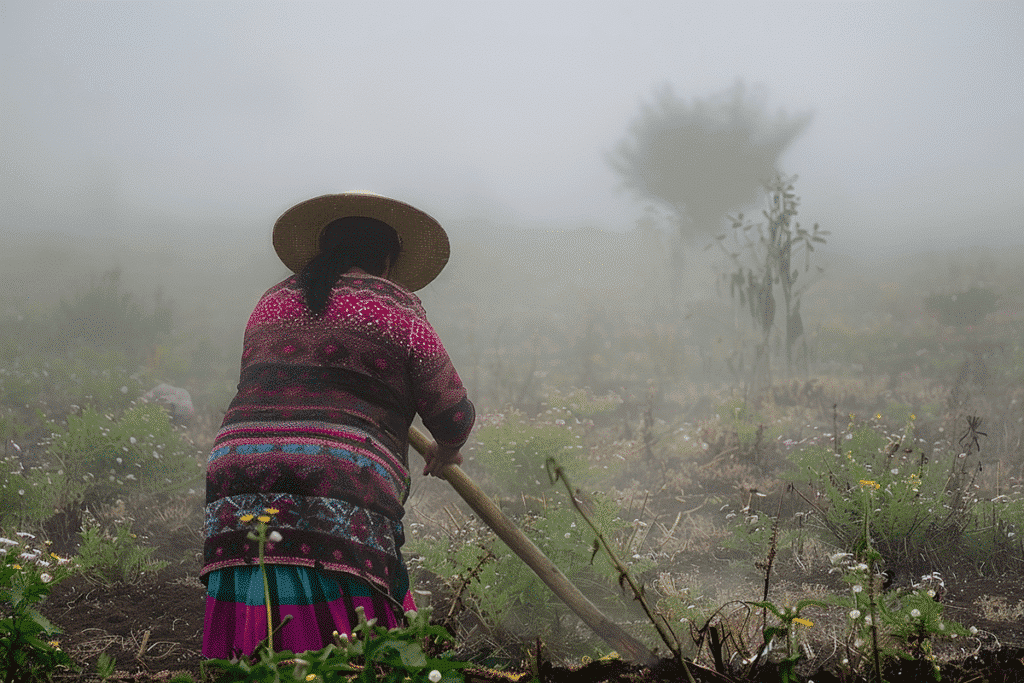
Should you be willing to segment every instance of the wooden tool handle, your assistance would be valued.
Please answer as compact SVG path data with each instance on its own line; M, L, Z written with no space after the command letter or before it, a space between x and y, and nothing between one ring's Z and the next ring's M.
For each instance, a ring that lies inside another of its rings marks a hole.
M473 510L539 577L582 621L607 643L617 650L623 658L649 666L658 661L649 649L598 610L543 553L493 502L458 465L448 464L441 471L442 476L459 494ZM430 442L424 434L414 427L409 431L409 441L413 448L423 455L430 447Z

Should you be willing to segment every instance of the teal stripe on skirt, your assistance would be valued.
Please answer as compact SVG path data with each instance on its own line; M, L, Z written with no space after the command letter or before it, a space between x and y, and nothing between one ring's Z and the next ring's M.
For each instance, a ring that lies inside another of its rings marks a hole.
M376 618L380 625L392 628L404 623L404 612L416 607L408 590L401 605L364 580L346 574L290 565L266 565L270 591L275 650L289 650L296 653L321 649L334 640L334 632L349 634L358 622L357 607L362 607L367 620ZM264 584L261 567L246 565L213 571L208 576L203 654L207 658L228 658L251 654L267 636ZM282 626L283 620L289 616L290 620Z

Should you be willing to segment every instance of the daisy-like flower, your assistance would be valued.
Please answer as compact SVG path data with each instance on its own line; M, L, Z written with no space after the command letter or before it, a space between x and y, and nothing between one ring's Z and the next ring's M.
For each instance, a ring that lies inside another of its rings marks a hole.
M849 612L849 615L850 619L854 620L858 619L861 615L860 611L856 609L854 609Z
M794 624L799 624L808 627L812 627L813 623L811 620L800 617L797 617L792 620Z
M921 611L915 608L910 611L910 616L913 618L919 618L921 615Z
M40 574L40 580L44 583L48 583L52 580L52 576L50 574L44 572L44 573Z
M248 523L254 519L254 515L250 513L248 514L240 515L239 520L244 523Z
M269 523L271 521L271 517L267 515L261 515L256 518L259 522L265 523Z
M279 513L280 511L279 509L270 507L272 508L265 508L264 510L267 514L274 515Z
M867 480L862 479L859 482L862 487L868 487L876 489L876 490L880 488L880 484L879 484L873 480Z

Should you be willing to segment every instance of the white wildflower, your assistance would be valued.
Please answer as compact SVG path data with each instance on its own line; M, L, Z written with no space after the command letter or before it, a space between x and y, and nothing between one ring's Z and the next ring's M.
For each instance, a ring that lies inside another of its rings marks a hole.
M910 611L910 616L913 618L919 618L921 615L921 611L915 608Z
M852 553L838 552L830 556L830 561L832 565L837 565L846 560L853 557Z
M850 619L855 620L859 618L860 618L861 614L860 610L854 609L849 612L849 615Z
M437 683L442 680L442 675L440 671L435 669L430 671L428 675L428 680L432 683Z

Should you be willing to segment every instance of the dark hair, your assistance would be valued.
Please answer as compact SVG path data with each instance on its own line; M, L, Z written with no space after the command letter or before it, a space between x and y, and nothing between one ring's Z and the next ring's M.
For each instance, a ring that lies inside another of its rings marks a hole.
M401 251L401 243L395 230L388 224L376 219L358 216L351 216L338 219L328 224L321 233L319 253L307 264L299 274L297 280L307 304L314 316L319 317L326 311L331 292L342 274L356 266L373 275L383 275L388 258L394 263Z

